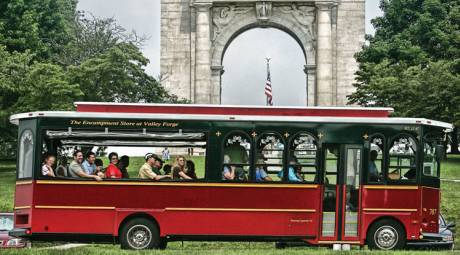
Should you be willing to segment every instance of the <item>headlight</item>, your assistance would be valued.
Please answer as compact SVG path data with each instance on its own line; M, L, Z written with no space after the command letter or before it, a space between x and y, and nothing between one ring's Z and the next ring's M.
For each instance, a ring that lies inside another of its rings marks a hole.
M5 245L8 246L20 246L24 244L22 239L16 238L8 240L7 244Z
M451 236L443 236L442 240L443 238L443 241L453 241L453 237Z

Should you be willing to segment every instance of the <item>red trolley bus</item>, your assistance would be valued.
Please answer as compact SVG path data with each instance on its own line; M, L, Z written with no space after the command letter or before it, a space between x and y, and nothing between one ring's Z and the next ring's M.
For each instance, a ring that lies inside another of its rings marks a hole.
M205 240L304 241L314 245L350 244L363 246L367 244L371 249L402 249L407 242L419 242L437 237L440 197L439 160L442 156L444 136L453 128L450 124L425 119L388 117L392 110L388 108L237 107L233 106L139 104L76 103L76 112L36 112L13 115L10 120L19 127L18 166L15 199L15 229L9 234L33 239L110 241L120 243L122 248L134 249L165 248L168 242L179 240ZM52 177L42 175L42 155L46 153L66 158L76 149L95 148L129 148L133 151L148 148L195 148L203 153L203 166L197 170L197 179L164 178L160 180L141 179L135 174L129 178L96 180L91 178L76 178L65 173Z

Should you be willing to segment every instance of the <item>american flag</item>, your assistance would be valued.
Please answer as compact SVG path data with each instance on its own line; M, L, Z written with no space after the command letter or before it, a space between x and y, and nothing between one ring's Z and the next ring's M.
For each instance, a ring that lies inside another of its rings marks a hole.
M270 59L268 57L267 60L267 77L265 85L265 94L267 97L267 105L269 106L273 106L273 102L272 100L273 98L272 93L272 89L270 73L269 64Z

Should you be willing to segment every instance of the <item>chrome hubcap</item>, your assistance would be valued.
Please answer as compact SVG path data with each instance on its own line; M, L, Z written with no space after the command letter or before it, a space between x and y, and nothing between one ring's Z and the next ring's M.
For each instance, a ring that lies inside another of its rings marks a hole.
M381 249L388 250L393 248L396 246L398 239L398 232L391 226L381 226L376 232L374 236L374 239L377 246Z
M150 244L152 237L152 236L151 232L149 228L143 225L135 225L130 228L127 232L127 240L129 245L134 249L145 249Z

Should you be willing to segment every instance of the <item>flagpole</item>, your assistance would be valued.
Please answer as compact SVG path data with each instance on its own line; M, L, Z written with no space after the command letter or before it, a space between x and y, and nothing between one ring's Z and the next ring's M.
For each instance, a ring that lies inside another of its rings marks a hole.
M266 57L267 65L266 63L267 67L267 80L270 74L270 68L269 63L271 59L272 58ZM266 106L270 106L271 105L270 103L269 96L266 96Z

